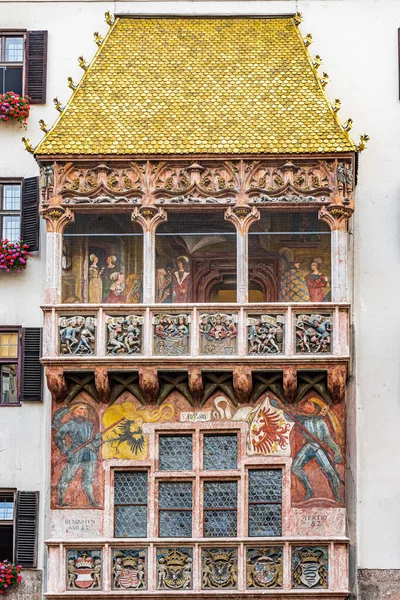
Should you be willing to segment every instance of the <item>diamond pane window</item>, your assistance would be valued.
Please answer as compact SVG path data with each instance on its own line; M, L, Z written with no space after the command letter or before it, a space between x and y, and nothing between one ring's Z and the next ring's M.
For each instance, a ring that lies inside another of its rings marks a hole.
M217 435L213 434L204 434L204 451L203 466L204 470L237 470L237 434L221 434Z
M249 536L280 536L282 529L282 471L279 469L258 469L249 471Z
M204 537L233 537L237 535L237 506L238 492L237 481L214 482L208 481L204 481L204 495L203 499L204 511Z
M192 537L192 482L159 482L159 537Z
M159 440L159 470L169 470L173 471L192 470L192 435L160 435Z
M115 523L115 537L147 537L147 513L148 491L148 473L145 471L121 471L115 473L114 480Z

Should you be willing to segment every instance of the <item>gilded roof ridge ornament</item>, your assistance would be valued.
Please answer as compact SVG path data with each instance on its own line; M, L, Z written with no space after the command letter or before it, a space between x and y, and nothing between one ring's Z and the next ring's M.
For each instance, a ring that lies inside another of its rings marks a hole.
M78 63L81 68L86 71L88 67L88 65L86 61L82 55L78 57Z
M321 65L323 61L320 55L315 55L315 56L312 60L312 64L315 69L318 69Z
M343 125L343 129L348 132L352 129L353 123L353 119L349 118Z
M304 43L306 47L308 47L312 44L313 40L312 34L310 33L308 33L304 39Z
M67 79L68 83L68 87L73 90L75 90L77 88L77 84L73 81L72 77L68 77Z
M370 136L367 134L361 134L360 136L360 140L359 144L357 148L358 152L361 152L366 149L367 142L370 140Z
M320 79L321 84L324 89L326 86L329 82L329 75L325 72L323 72L323 74L321 78Z
M34 152L30 139L25 137L20 138L25 145L25 150L31 154L35 153Z
M53 100L53 102L57 111L61 113L63 112L64 108L58 98L59 97L55 97Z
M93 33L94 37L94 40L97 46L100 47L102 44L104 40L102 36L100 35L98 31L97 31Z
M300 25L303 20L302 13L300 12L296 12L295 17L294 15L293 20L296 26L298 27Z
M109 26L110 27L114 24L115 20L115 17L109 12L111 11L107 11L104 13L105 21Z
M39 122L40 129L46 134L47 134L48 130L48 126L43 119L40 119Z
M334 113L337 113L341 108L341 100L339 99L335 99L332 105L332 109Z

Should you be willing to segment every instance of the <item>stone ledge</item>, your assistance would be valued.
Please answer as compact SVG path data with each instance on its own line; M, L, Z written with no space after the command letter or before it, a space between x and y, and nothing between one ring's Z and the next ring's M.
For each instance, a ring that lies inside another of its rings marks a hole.
M359 590L358 597L359 600L400 600L400 569L358 569L358 586Z

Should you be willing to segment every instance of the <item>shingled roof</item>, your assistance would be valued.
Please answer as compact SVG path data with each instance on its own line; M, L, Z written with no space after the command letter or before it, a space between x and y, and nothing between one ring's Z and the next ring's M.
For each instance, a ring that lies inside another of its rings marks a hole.
M53 127L35 149L35 155L150 155L324 153L355 151L356 147L339 122L321 85L299 31L292 18L120 18L115 22L64 110Z

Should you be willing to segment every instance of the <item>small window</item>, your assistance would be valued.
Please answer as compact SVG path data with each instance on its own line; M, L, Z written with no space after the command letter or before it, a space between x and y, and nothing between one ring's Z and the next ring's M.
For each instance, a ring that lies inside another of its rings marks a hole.
M114 480L115 525L115 537L147 537L147 519L148 487L148 475L147 471L122 471L115 473Z
M203 466L204 470L237 470L237 434L204 434L204 451Z
M7 559L12 562L14 553L13 543L14 531L14 507L15 503L14 494L11 492L0 492L0 554L1 560Z
M203 500L204 510L204 537L235 537L237 534L237 512L238 490L237 481L204 481L204 496Z
M159 537L192 537L192 482L159 482Z
M20 239L21 223L21 196L22 188L21 183L0 183L0 216L1 238L11 241L17 241Z
M255 469L249 471L249 535L251 537L256 536L260 537L267 536L280 536L282 529L282 471L279 469Z
M0 389L1 397L0 401L2 405L18 404L18 396L18 367L20 355L19 340L19 335L18 331L4 331L0 333Z
M160 435L159 440L159 470L180 471L188 471L192 470L192 435Z
M17 36L13 35L0 35L0 93L12 91L18 94L22 95L23 91L23 72L24 50L24 37L21 35Z

